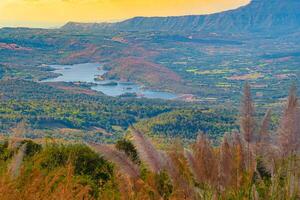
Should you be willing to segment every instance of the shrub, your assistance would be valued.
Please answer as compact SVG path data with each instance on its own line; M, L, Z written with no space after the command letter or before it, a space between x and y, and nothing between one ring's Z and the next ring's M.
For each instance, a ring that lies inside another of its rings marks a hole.
M97 185L101 186L107 182L107 181L111 180L113 175L114 169L112 164L101 157L87 146L79 144L73 145L50 145L46 146L39 156L40 158L40 167L49 171L59 167L67 166L65 165L70 161L74 166L74 171L75 175L82 176L86 176L90 179L94 181Z
M13 151L8 148L8 141L4 141L3 143L0 143L0 161L6 161L12 157L13 155Z
M26 144L26 149L25 153L26 157L31 157L38 153L42 150L42 145L36 143L30 140L25 140L20 143L22 144Z

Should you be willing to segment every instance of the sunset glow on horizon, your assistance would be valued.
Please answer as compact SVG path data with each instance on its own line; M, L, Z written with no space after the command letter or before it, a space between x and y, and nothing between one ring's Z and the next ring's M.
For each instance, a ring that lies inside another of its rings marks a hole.
M249 0L172 0L174 1L166 0L0 0L0 27L7 26L49 27L54 27L59 26L69 21L84 22L91 22L118 21L137 16L173 16L199 14L206 14L213 13L236 8L249 3Z

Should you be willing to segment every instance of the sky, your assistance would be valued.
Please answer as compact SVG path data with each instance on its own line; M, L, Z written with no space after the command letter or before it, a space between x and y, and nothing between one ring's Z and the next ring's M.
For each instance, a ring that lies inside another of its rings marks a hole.
M173 16L197 14L204 14L213 13L236 8L247 4L251 0L0 0L0 27L8 26L13 27L17 26L30 27L40 27L45 28L58 27L70 21L83 22L110 22L119 21L137 16Z

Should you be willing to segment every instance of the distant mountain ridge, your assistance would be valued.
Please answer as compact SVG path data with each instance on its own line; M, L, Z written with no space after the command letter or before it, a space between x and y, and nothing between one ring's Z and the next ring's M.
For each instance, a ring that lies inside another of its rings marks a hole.
M253 0L250 4L237 9L209 15L197 15L173 17L137 17L116 23L102 23L98 24L70 23L66 24L62 29L106 29L130 31L194 31L217 32L263 32L270 31L274 32L278 31L282 32L287 31L292 31L300 29L300 0Z

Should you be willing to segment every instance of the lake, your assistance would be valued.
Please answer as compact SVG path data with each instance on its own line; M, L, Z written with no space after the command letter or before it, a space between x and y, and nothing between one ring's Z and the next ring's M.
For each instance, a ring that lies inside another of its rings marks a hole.
M105 74L107 71L103 70L99 63L83 63L85 64L65 65L49 65L49 67L56 69L52 72L54 72L61 75L59 77L43 80L43 82L79 82L94 83L98 85L92 87L91 89L101 92L109 96L117 97L118 96L130 93L131 94L136 93L137 97L141 97L155 99L164 99L168 100L175 99L179 96L173 93L156 91L142 88L143 86L132 83L126 82L122 82L115 80L96 81L94 77Z

